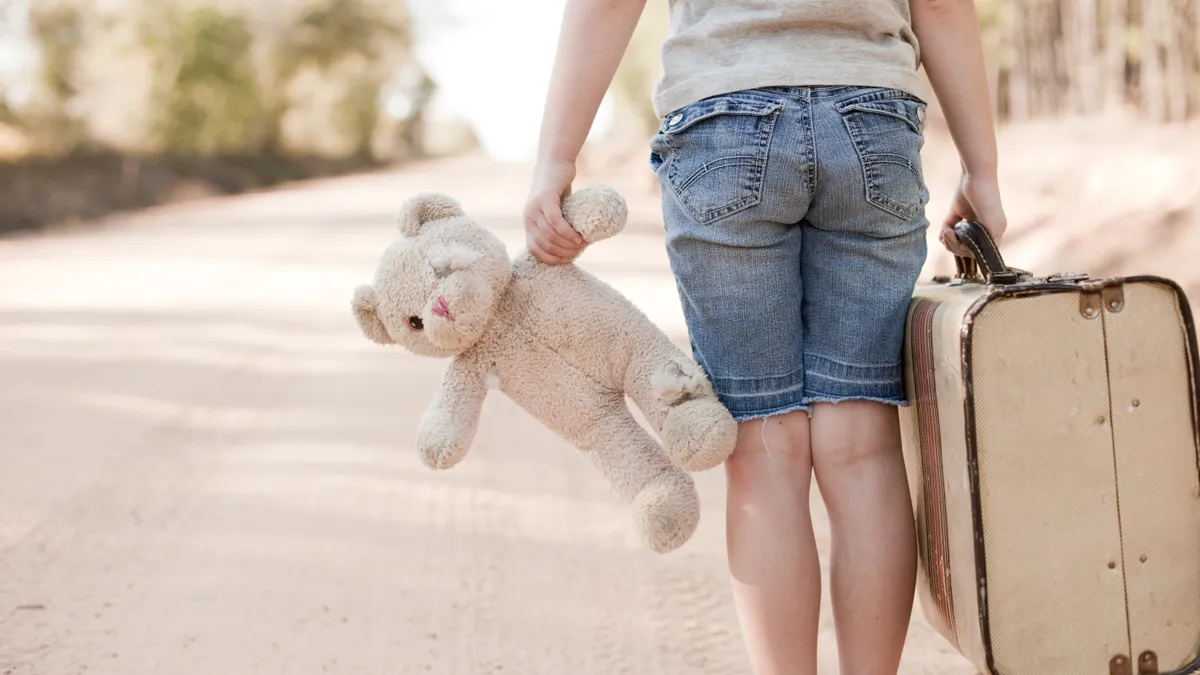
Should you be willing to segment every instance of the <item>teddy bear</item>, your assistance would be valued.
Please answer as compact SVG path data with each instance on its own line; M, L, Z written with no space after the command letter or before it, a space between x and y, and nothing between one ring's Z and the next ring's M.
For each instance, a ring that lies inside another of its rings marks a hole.
M640 539L653 551L665 554L689 540L699 523L699 499L691 474L721 465L733 450L737 434L736 421L718 400L705 373L620 292L574 264L546 265L525 250L511 260L500 238L468 216L456 200L434 192L413 197L404 204L398 219L401 236L383 252L372 284L355 288L351 307L364 336L378 344L399 345L413 354L450 360L441 381L419 423L416 435L420 459L431 469L447 469L462 461L473 441L487 391L497 389L565 441L584 452L631 508ZM612 236L625 227L628 211L622 195L599 184L576 191L563 201L564 219L590 244ZM634 418L626 399L635 403L662 440L662 445Z

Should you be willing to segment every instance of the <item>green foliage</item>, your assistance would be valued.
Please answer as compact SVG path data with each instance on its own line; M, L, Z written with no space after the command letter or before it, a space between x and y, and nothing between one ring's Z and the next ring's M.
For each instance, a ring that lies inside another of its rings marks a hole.
M32 110L23 115L12 114L28 131L36 136L41 144L51 146L58 151L70 150L85 136L84 123L72 113L71 107L79 92L78 79L79 64L85 37L85 16L78 3L67 0L44 0L33 5L30 12L29 27L32 38L40 46L40 54L36 92Z
M334 114L344 131L352 136L356 154L369 153L380 116L379 101L382 88L393 70L407 62L412 43L407 17L398 18L381 6L366 0L326 0L305 5L295 11L286 31L278 32L270 44L269 71L265 78L270 84L263 152L274 153L280 151L284 120L290 106L289 93L298 76L307 69L341 80L341 100ZM339 68L349 62L355 68Z
M353 154L358 157L368 158L373 155L373 144L380 117L380 99L381 82L365 77L360 77L348 83L338 110L339 121L352 140L354 147Z
M18 107L3 95L8 83L0 81L0 125L19 130L38 154L58 154L76 147L75 139L140 151L159 151L178 156L320 154L333 158L354 154L359 160L372 156L377 139L397 144L412 140L387 128L388 124L408 124L382 115L382 94L400 72L413 69L411 25L404 0L277 0L249 3L227 0L31 0L28 26L17 25L24 15L9 11L14 0L0 0L0 28L11 34L29 34L38 54L35 95Z
M69 3L44 2L35 5L31 12L31 30L34 39L41 47L41 79L48 94L57 105L64 106L79 92L75 80L77 62L83 41L83 19L79 6Z
M1009 36L1008 12L1013 10L1011 2L1004 0L977 0L976 5L985 57L988 62L1000 64L1009 64L1012 58L1011 52L1012 48Z
M624 122L635 125L642 132L652 132L659 125L651 101L654 85L661 73L660 56L660 45L667 35L668 25L667 2L647 4L612 83L612 92L616 100L619 118Z
M254 39L244 17L225 14L210 5L187 10L169 9L144 28L143 45L153 54L155 67L152 97L156 110L154 126L161 149L170 154L189 155L209 155L238 152L254 146L261 135L263 112L251 52Z
M345 58L359 56L370 62L383 58L393 43L406 48L412 43L406 26L393 20L384 12L362 0L329 0L310 5L301 12L281 47L279 55L284 61L284 67L298 68L309 64L323 70L329 69Z

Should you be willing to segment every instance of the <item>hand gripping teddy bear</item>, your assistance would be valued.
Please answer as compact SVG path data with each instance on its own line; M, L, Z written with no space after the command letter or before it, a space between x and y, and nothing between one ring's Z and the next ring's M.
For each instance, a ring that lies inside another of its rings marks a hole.
M732 452L737 434L736 422L716 397L700 366L678 349L634 304L611 287L573 264L552 266L541 263L526 250L512 261L497 236L468 217L456 201L441 194L424 194L406 201L398 220L401 237L383 253L372 284L356 288L351 306L364 335L379 344L397 344L417 355L450 359L442 381L418 424L417 445L422 461L431 468L448 469L463 459L473 441L486 392L495 387L563 439L582 450L632 508L640 537L650 549L665 554L689 540L699 522L699 499L690 473L719 466ZM565 219L590 244L616 234L624 227L628 212L623 198L609 187L595 186L578 191L563 201ZM637 405L662 439L666 450L636 421L626 403L626 396Z

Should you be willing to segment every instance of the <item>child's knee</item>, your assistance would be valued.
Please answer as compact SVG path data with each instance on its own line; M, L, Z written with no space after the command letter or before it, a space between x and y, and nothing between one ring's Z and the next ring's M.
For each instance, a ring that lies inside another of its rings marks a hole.
M792 477L806 484L811 479L812 459L809 437L808 411L798 410L744 423L739 426L738 439L734 451L726 463L727 474L732 484L751 486L769 480L774 480L782 475Z
M899 436L898 413L894 405L869 401L847 401L835 404L815 404L813 413L812 448L814 467L819 473L843 470L855 471L864 464L882 461L892 461L902 456Z

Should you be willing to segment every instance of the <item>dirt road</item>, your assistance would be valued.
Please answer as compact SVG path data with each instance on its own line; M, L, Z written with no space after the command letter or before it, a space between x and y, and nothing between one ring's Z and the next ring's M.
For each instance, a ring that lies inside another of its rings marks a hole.
M453 471L435 474L420 466L412 445L415 425L443 365L370 344L359 334L347 307L353 285L368 279L379 251L394 235L393 219L399 202L417 190L453 188L454 195L515 247L522 241L516 214L526 175L523 168L465 163L334 181L285 191L162 209L83 228L0 241L0 675L480 674L615 675L734 675L747 672L723 566L723 478L718 471L698 476L704 505L702 528L685 548L663 557L640 548L623 508L586 461L498 395L488 399L473 454ZM629 295L676 338L683 328L653 217L638 217L623 236L597 246L580 262ZM932 675L974 672L917 615L904 661L904 673ZM836 673L831 614L825 604L821 648L823 673ZM818 500L820 546L828 551L828 531Z

